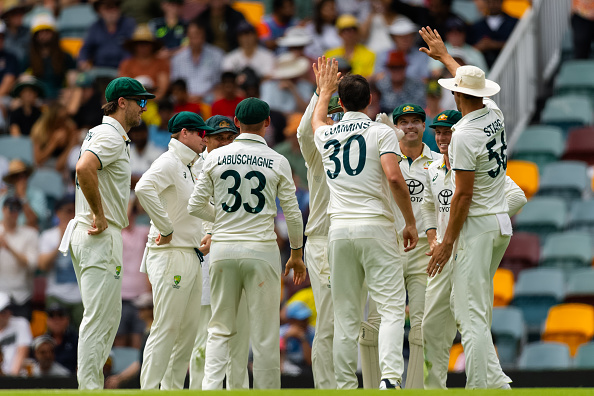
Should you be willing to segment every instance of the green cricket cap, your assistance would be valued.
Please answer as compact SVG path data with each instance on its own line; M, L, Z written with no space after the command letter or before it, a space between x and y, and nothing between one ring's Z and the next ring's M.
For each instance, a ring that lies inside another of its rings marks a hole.
M399 117L403 115L414 114L420 115L423 122L426 120L426 114L422 107L415 104L409 103L405 103L393 110L393 122L396 124Z
M221 115L214 115L206 120L206 125L214 129L212 131L208 131L206 135L212 135L224 132L231 132L235 134L239 134L239 132L233 121L229 118Z
M339 103L339 98L338 96L334 96L332 97L331 98L328 107L328 114L339 111L342 112L343 110L340 104Z
M457 123L462 117L461 112L454 110L446 110L439 113L435 118L434 116L433 122L430 126L430 128L434 128L440 126L450 127Z
M187 111L183 111L176 114L169 120L168 125L168 129L169 133L173 134L179 132L184 128L190 131L196 131L201 130L208 131L212 131L213 129L205 123L201 116L198 115L198 114Z
M235 115L240 122L247 125L252 125L257 124L265 120L269 117L270 113L270 109L269 105L265 102L257 98L251 97L241 101L237 106L235 111Z
M108 102L114 101L121 97L142 97L148 99L154 99L156 95L147 92L143 85L135 79L128 77L120 77L111 81L108 85L105 91L105 97Z

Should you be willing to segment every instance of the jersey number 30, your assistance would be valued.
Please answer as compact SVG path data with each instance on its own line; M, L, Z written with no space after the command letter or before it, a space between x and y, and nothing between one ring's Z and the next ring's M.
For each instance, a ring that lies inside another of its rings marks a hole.
M256 207L250 206L247 202L243 204L243 208L249 213L260 213L263 209L266 202L264 195L260 192L266 187L266 178L260 171L250 171L245 175L245 179L250 180L254 178L258 179L259 183L257 187L251 189L251 194L257 197L258 201ZM237 211L242 206L242 197L238 191L241 184L241 178L238 172L232 169L228 169L220 175L221 179L227 179L231 176L234 180L234 184L228 189L228 193L236 198L235 199L233 205L229 206L226 202L222 204L222 209L229 213Z
M352 135L347 141L344 146L343 155L343 159L344 169L347 175L354 176L360 174L364 167L366 160L366 143L364 138L360 135ZM329 170L325 171L330 179L335 179L339 174L341 170L341 163L338 157L341 147L341 143L335 139L327 141L323 148L327 149L332 145L335 149L330 156L329 159L334 162L335 168L333 172ZM359 146L359 156L357 166L353 169L350 162L350 154L351 144L356 140Z
M505 131L502 131L501 136L501 142L500 155L497 151L493 151L493 147L494 147L496 143L496 139L493 139L486 144L489 156L488 157L489 161L495 159L497 163L497 167L488 171L489 177L496 178L499 174L502 166L505 172L507 168L507 157L506 152L507 146L505 140Z

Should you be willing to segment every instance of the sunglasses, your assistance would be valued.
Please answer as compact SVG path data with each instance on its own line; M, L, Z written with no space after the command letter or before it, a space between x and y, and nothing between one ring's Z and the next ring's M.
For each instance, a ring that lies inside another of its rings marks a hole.
M337 122L341 121L344 115L344 112L338 112L327 115L335 122Z
M193 132L198 133L201 138L204 138L206 134L206 131L204 130L196 130L194 131L188 131L193 133L195 133Z
M148 99L141 99L125 97L125 99L134 101L142 108L146 107L147 103L148 103Z

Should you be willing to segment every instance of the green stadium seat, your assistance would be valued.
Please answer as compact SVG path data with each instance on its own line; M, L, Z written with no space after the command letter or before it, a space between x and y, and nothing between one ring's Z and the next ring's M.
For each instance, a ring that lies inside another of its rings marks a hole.
M567 274L571 271L577 268L591 267L592 257L591 237L587 234L582 232L572 231L562 233L551 234L544 245L541 255L541 267L550 267L563 269Z
M565 146L563 132L561 128L549 125L533 125L524 130L520 136L514 147L513 156L513 160L521 160L533 162L538 166L541 174L547 164L558 160L562 155Z
M573 127L593 125L593 108L589 96L585 95L566 95L562 96L555 96L548 99L541 116L541 123L549 125L557 126L563 129L565 134Z
M0 156L4 156L9 160L16 159L20 159L29 165L33 164L33 154L32 143L29 137L17 137L5 136L0 138Z
M130 347L113 347L111 351L112 363L112 374L118 374L125 370L128 366L136 361L139 361L140 353L138 349Z
M583 94L588 96L594 101L594 60L571 60L563 63L561 68L554 82L554 95L579 94Z
M46 196L55 200L61 199L65 193L65 189L62 177L60 173L53 169L44 168L40 168L33 173L29 182L30 185L39 189L44 192Z
M493 309L491 332L492 332L500 361L503 366L513 366L517 359L521 346L526 340L526 331L522 311L516 307L499 307Z
M590 267L591 268L576 269L569 274L568 279L565 300L564 298L564 303L582 303L592 305L594 306L594 268Z
M591 236L593 242L594 244L594 199L589 199L591 200L577 201L572 203L568 221L568 228L572 230L586 232Z
M529 344L525 347L520 357L518 364L518 368L522 370L564 370L572 367L572 361L570 355L569 348L566 344L555 342L537 342Z
M96 21L98 17L91 4L87 3L88 4L76 4L65 7L60 10L60 14L57 21L57 26L61 37L69 37L84 38L90 26Z
M578 369L594 369L594 342L590 342L580 346L578 350L577 354L574 360L574 367Z
M549 164L545 167L540 183L537 196L555 196L570 201L581 199L585 193L589 190L589 184L588 171L586 163L579 161L560 161Z
M563 156L563 160L571 160L584 161L590 166L594 166L594 127L585 127L571 130L567 139L566 146Z
M539 236L541 244L544 244L547 236L552 233L562 231L565 227L567 215L567 210L565 201L556 197L534 197L523 207L522 211L515 216L514 223L514 230L518 231L535 233Z

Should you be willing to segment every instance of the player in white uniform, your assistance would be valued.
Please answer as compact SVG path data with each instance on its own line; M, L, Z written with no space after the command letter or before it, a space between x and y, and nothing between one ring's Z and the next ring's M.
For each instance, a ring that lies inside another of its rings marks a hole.
M212 315L210 300L209 254L211 241L212 223L203 221L204 230L206 234L200 243L206 251L202 265L202 285L203 285L199 327L190 361L190 389L202 389L202 383L204 376L205 351L208 332L208 323ZM245 329L248 323L247 318L247 307L243 295L238 312L238 327L245 330L235 334L230 341L230 353L229 364L227 369L226 384L227 389L249 389L249 380L246 362L249 352L249 330ZM194 176L197 181L208 154L217 148L230 144L236 138L239 133L232 120L220 115L215 115L206 120L206 124L214 129L207 132L204 140L207 148L200 154L194 166Z
M404 244L409 249L414 248L418 239L407 187L398 166L397 139L393 129L373 121L363 112L369 105L371 98L368 81L359 75L348 75L339 81L338 66L336 60L318 59L320 96L314 112L312 124L316 146L321 154L330 192L328 247L333 301L335 313L334 361L337 386L341 389L353 389L359 387L355 373L357 365L357 342L362 314L363 285L366 280L371 298L376 302L381 321L379 332L379 353L382 378L381 387L399 387L403 370L402 348L405 300L404 284L401 265L398 261L397 242L391 200L396 200L407 224L404 233ZM343 120L331 126L326 125L327 108L332 95L338 88L340 105L346 110Z
M286 218L292 255L286 265L285 275L292 269L294 281L299 284L305 279L306 270L302 260L303 222L295 194L295 187L288 160L267 146L263 136L270 123L270 112L268 104L256 98L247 98L236 107L235 125L240 127L241 133L232 144L214 150L205 161L203 169L188 206L189 213L213 223L210 268L212 317L209 323L203 390L221 389L229 356L229 339L237 332L236 319L241 294L245 290L249 312L250 330L254 360L253 364L254 388L265 389L280 389L279 309L280 297L280 255L274 230L274 218L277 212L275 200L277 196ZM212 196L214 203L214 211L209 202Z
M451 257L443 271L429 279L425 299L425 313L423 319L423 337L426 374L424 383L426 389L446 389L447 372L450 349L456 334L456 322L450 302L452 291L452 278L453 266ZM435 129L435 139L444 158L431 164L428 170L422 210L422 216L429 242L432 247L441 242L449 220L451 200L455 186L448 156L448 149L452 135L451 127L461 119L461 113L453 110L447 110L438 114L430 127ZM505 191L510 217L518 212L527 201L524 192L506 175ZM509 378L498 368L496 350L490 349L489 357L488 387L499 387L510 382Z
M457 106L463 117L452 129L454 131L449 149L449 159L455 174L455 189L451 203L450 218L442 242L433 249L427 272L431 276L442 271L454 251L453 274L453 289L455 317L461 332L466 361L467 389L488 388L489 352L494 345L490 331L493 296L493 276L509 243L512 231L505 194L505 181L507 162L507 150L503 113L489 97L496 94L500 88L495 82L486 79L483 71L475 66L460 66L448 53L438 33L427 27L419 32L429 47L420 49L433 58L442 62L455 78L438 80L442 87L453 91ZM510 387L505 382L497 387Z
M195 183L192 166L204 148L203 136L212 128L206 125L199 115L189 112L179 112L168 121L168 130L172 137L169 143L169 150L160 156L143 175L136 185L135 190L139 201L151 219L151 227L141 271L147 273L152 287L154 307L154 320L145 346L140 380L142 389L173 389L182 389L199 323L202 290L201 267L202 252L198 251L203 233L201 220L187 215L187 205ZM167 372L168 362L172 369Z
M84 313L79 332L77 375L80 389L103 389L104 384L103 367L109 355L120 320L121 310L122 242L121 229L128 226L127 210L130 191L129 139L127 133L131 127L139 125L148 99L154 98L139 82L131 78L121 77L110 82L106 89L105 95L107 102L103 107L105 115L102 124L91 129L82 144L80 157L76 165L76 214L65 232L59 249L65 255L69 246L82 298Z
M395 126L404 132L404 136L399 142L397 152L402 158L400 165L401 172L408 186L412 206L415 217L419 239L416 249L408 252L402 252L403 273L408 297L409 315L411 328L408 337L410 351L407 371L406 384L406 389L423 389L423 369L424 355L423 350L422 321L425 303L425 292L427 284L427 276L426 269L430 258L425 253L429 251L429 247L421 214L421 210L427 170L431 163L442 158L441 154L433 151L422 141L426 116L425 112L420 106L410 103L405 103L393 110L393 119ZM398 232L401 237L405 224L398 224Z

